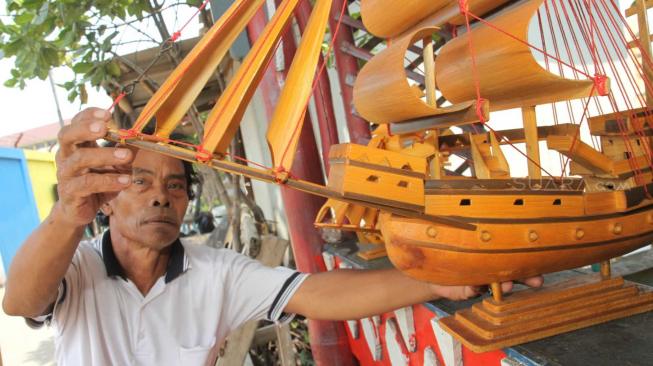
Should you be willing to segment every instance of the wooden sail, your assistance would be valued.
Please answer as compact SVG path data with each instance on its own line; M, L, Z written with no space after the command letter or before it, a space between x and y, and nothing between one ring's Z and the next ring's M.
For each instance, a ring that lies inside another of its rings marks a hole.
M283 167L290 170L295 154L296 148L304 118L303 117L307 107L306 103L311 94L315 72L321 50L332 2L331 0L317 0L293 62L289 72L267 133L267 138L271 153L274 166Z
M281 4L239 68L233 78L233 82L228 85L209 115L205 123L205 132L203 140L203 147L206 151L224 153L227 149L238 128L245 110L264 74L266 66L273 55L275 47L292 16L299 0L285 0Z
M465 16L460 13L460 2L457 0L450 0L447 5L439 9L422 20L408 28L395 37L401 37L407 34L413 33L417 30L425 27L440 26L447 24L447 23L459 26L464 25L466 21ZM482 16L509 2L510 0L468 0L467 4L470 12L478 16Z
M232 44L262 4L264 0L242 0L234 3L227 11L208 31L157 91L148 102L134 124L143 129L152 118L156 116L157 125L156 134L160 137L168 137L180 122L190 107L227 53Z
M364 25L369 32L379 37L386 38L392 38L403 32L411 26L431 14L447 5L452 0L404 0L400 1L394 0L361 0L361 14Z
M406 72L404 68L405 55L409 47L417 41L431 36L438 29L433 27L423 29L396 41L389 47L371 59L363 68L358 75L354 88L354 103L359 114L369 121L377 123L389 123L412 120L423 117L432 116L440 116L448 114L467 115L467 120L461 121L458 117L448 121L439 122L439 127L456 124L477 122L476 109L477 104L473 97L456 105L441 108L430 105L417 94L406 78ZM482 111L487 119L489 111L487 103L483 103ZM464 113L470 111L474 113Z
M586 97L590 96L594 84L592 80L569 80L550 73L541 67L534 58L530 48L526 45L482 24L477 24L470 34L460 36L447 43L441 50L436 62L437 84L444 97L453 103L461 103L475 98L475 83L471 56L469 48L469 37L472 37L476 57L477 71L481 97L490 100L492 110L499 110L543 104ZM527 0L505 10L490 20L495 26L523 40L528 42L528 30L531 19L541 4L543 0Z

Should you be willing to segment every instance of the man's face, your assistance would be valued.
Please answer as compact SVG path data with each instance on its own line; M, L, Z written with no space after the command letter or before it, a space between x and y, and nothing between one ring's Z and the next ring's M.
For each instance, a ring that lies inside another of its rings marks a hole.
M180 160L151 152L138 149L132 164L132 182L130 187L120 192L115 198L108 202L110 209L110 227L113 232L131 241L137 242L154 249L163 249L174 241L178 236L180 227L189 201L183 164Z

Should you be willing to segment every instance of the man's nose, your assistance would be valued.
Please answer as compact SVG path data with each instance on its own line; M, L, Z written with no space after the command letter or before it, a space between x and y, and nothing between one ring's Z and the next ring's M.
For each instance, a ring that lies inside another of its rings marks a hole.
M163 207L167 208L170 207L170 200L168 194L164 189L163 185L156 185L156 183L153 187L154 192L150 200L150 207Z

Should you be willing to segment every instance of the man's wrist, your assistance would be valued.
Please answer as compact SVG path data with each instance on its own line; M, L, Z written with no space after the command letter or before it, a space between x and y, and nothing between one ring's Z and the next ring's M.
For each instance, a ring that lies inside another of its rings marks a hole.
M82 234L86 224L82 224L76 221L67 214L63 208L60 201L57 201L54 205L50 213L46 219L46 223L50 225L57 225L57 229L69 231L72 234Z

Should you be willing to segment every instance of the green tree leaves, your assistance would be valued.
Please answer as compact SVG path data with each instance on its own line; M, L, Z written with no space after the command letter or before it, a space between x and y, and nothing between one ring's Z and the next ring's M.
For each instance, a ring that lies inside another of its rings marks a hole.
M151 9L150 2L146 0L108 0L90 1L62 0L58 1L38 0L7 0L6 5L6 12L11 18L0 23L0 58L14 58L14 66L11 72L11 78L4 82L4 86L24 88L26 80L36 78L45 79L52 68L65 65L71 68L75 74L74 79L60 85L68 91L68 99L72 101L79 98L84 102L87 94L84 86L86 82L97 87L110 82L121 75L120 66L114 61L112 52L119 34L119 25L129 21L142 19Z

